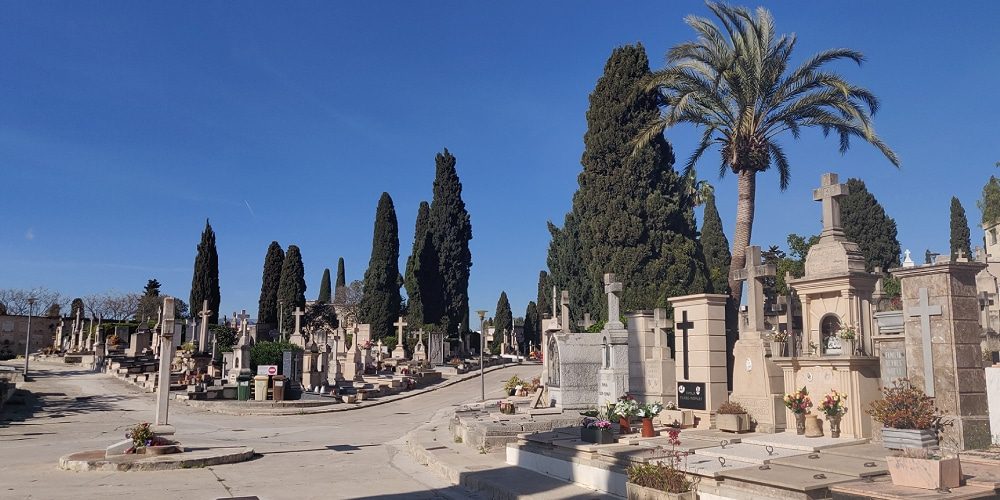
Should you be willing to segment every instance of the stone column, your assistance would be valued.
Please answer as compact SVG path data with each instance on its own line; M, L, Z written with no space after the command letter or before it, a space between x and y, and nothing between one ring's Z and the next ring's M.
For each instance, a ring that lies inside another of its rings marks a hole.
M947 262L892 270L892 274L900 279L903 302L907 375L911 383L933 397L935 406L941 409L953 424L945 427L942 445L956 444L962 449L975 449L989 447L991 440L987 411L988 406L985 377L982 361L976 277L986 264Z
M174 298L167 295L164 299L164 316L159 337L160 341L160 352L157 391L157 400L155 424L157 428L157 433L167 433L169 426L168 416L171 362L174 354L174 345L173 340L175 319L174 306Z

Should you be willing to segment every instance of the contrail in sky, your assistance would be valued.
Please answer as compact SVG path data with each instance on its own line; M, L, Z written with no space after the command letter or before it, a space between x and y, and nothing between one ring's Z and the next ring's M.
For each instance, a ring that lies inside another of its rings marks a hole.
M246 206L251 214L251 216L255 218L255 214L252 208L249 203L245 198L244 201L244 202Z

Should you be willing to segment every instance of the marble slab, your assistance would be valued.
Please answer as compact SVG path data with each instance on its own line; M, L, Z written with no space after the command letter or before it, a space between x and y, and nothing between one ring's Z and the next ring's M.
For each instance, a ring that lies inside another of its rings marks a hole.
M716 477L766 485L795 491L806 492L827 488L831 486L852 481L859 481L856 477L837 474L805 471L799 468L774 464L768 464L762 466L739 468L723 471Z
M818 471L845 475L859 478L877 476L888 474L887 463L883 460L876 460L823 453L813 453L809 454L771 460L770 464L784 465Z
M868 443L867 439L834 438L824 437L807 438L807 437L788 432L771 434L760 434L742 439L742 443L761 445L768 445L778 448L794 449L804 451L817 451L832 448L857 445Z
M775 447L770 450L763 446L740 443L738 444L731 444L724 447L718 446L710 448L705 448L697 450L694 454L703 456L716 457L722 457L727 460L742 461L760 465L768 463L776 459L805 454L807 452L785 448L779 448Z

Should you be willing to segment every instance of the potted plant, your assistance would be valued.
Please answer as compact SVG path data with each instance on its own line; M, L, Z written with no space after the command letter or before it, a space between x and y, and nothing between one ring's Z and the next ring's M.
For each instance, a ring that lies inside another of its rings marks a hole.
M745 408L740 403L733 401L727 401L722 403L716 411L716 422L719 430L731 432L745 432L750 430L750 419Z
M107 344L112 347L118 346L119 345L121 341L120 337L116 334L111 334L107 339Z
M504 390L508 396L514 396L517 390L517 386L522 386L526 383L516 375L512 375L504 384Z
M838 332L838 335L841 340L842 346L842 350L841 352L843 356L853 356L855 353L855 345L857 337L857 329L852 325L849 324L842 326Z
M631 433L630 418L636 415L639 409L637 401L629 394L620 397L614 406L613 413L619 417L620 434L626 434ZM609 409L609 414L613 412Z
M788 334L784 331L770 333L770 345L772 357L781 357L785 356L785 346L788 339Z
M805 417L812 405L812 401L808 394L806 387L804 387L799 390L790 394L785 394L783 401L785 406L795 415L796 429L796 434L801 435L805 434Z
M824 396L817 409L826 416L830 427L830 434L832 438L840 438L840 424L842 416L845 414L847 409L846 404L847 394L840 393L834 390Z
M945 456L936 454L925 448L904 448L902 452L886 457L888 468L894 485L935 490L946 488L954 488L960 486L962 476L959 456Z
M611 422L606 419L602 419L595 416L585 416L581 422L581 440L586 442L598 444L607 444L614 443L615 441Z
M673 427L689 427L694 425L694 412L691 410L680 409L674 401L668 401L664 403L664 408L661 414L660 419L661 423Z
M883 398L872 402L866 413L872 416L873 420L882 424L883 446L889 449L920 448L933 448L938 446L937 431L941 423L941 414L930 399L921 389L914 387L905 379L899 379L890 387L882 388Z
M163 438L155 435L151 428L151 424L147 422L142 422L128 429L125 437L132 440L133 446L125 453L131 453L157 455L173 453L178 453L181 451L175 442Z
M641 437L654 437L658 435L654 429L653 424L653 418L660 414L664 407L658 402L654 402L652 403L639 405L636 416L640 418L642 423L641 432Z
M680 430L672 429L668 431L671 452L664 460L656 462L636 463L626 469L627 478L626 487L628 500L655 500L659 499L684 500L694 500L698 497L693 483L678 466L682 457L686 458L689 453L676 451L676 446L680 444L678 438ZM662 449L658 447L652 452L658 452Z
M502 414L506 414L511 415L516 413L516 406L513 402L509 401L499 401L499 409Z

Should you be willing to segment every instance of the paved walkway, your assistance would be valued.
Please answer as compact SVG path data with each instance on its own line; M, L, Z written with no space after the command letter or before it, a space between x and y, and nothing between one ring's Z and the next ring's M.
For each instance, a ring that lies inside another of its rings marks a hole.
M144 500L186 498L203 499L257 496L262 499L286 499L369 498L390 499L477 498L464 488L455 485L416 462L404 449L403 436L428 421L436 411L479 399L480 381L473 379L392 403L347 412L285 416L234 416L217 414L173 403L170 421L177 429L177 439L189 446L252 446L262 457L243 464L207 467L203 469L145 472L70 472L57 469L58 457L72 452L102 448L122 438L128 426L154 417L154 395L130 391L113 377L68 367L47 366L32 370L32 381L23 386L34 394L21 405L13 404L0 415L0 448L3 462L0 468L0 499L83 499L136 497ZM515 374L522 378L535 377L538 366L514 366L486 374L487 397L500 398L502 381Z

